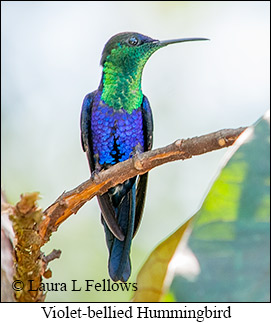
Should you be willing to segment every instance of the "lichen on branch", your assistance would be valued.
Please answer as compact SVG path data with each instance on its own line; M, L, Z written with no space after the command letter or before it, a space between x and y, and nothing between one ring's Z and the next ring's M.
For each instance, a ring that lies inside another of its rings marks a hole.
M47 265L51 258L46 259L41 251L44 242L37 229L43 218L43 213L36 203L39 198L39 193L35 192L21 195L21 200L16 205L13 214L9 216L13 224L13 229L15 233L14 260L14 283L13 287L15 295L15 300L19 302L39 302L44 301L45 297L44 291L39 289L42 281L42 276L49 278L51 275L50 269L47 269Z

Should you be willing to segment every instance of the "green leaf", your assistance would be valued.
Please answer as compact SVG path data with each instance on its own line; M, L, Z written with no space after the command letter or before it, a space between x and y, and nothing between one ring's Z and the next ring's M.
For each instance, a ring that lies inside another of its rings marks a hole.
M255 125L245 131L229 151L227 161L211 188L201 208L192 218L179 228L153 251L139 273L137 280L138 290L135 294L133 301L143 302L166 301L180 301L187 302L196 301L231 302L238 301L246 302L269 301L270 297L270 172L270 141L269 137L270 125L268 117L264 117ZM175 277L170 288L170 293L166 294L168 287L175 272Z
M215 302L266 302L270 300L270 153L269 122L264 117L257 124L246 131L238 140L236 147L240 146L225 166L213 185L196 217L188 243L188 247L192 250L198 261L200 268L200 272L197 276L190 273L181 274L184 272L181 255L178 271L171 286L171 291L175 296L175 300L186 302L194 301Z
M135 294L133 300L135 302L156 302L160 301L165 291L165 282L167 274L168 268L169 263L173 256L179 243L182 238L185 231L191 220L189 220L176 231L169 237L164 241L158 245L155 249L150 255L145 263L141 269L137 277L137 287L138 289ZM175 299L172 295L170 299Z

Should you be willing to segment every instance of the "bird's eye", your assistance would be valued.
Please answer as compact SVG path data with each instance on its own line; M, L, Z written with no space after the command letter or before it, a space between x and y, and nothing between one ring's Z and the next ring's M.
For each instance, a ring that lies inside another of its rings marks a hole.
M129 38L128 42L131 46L135 46L138 45L139 41L136 37L132 36L133 37Z

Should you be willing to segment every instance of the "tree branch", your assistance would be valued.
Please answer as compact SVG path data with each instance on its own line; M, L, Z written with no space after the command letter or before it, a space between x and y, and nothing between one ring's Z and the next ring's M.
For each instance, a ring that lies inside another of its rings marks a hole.
M110 188L118 184L122 183L126 180L135 176L143 174L149 171L153 168L169 162L186 159L212 151L226 147L231 146L242 132L247 128L241 127L237 129L226 129L222 130L198 137L182 140L178 140L167 146L139 154L130 159L115 165L106 170L102 171L72 190L64 193L50 206L44 211L45 219L39 224L39 232L45 243L48 240L52 232L57 230L58 226L72 214L77 212L86 202L92 199L95 195L99 195L105 193Z

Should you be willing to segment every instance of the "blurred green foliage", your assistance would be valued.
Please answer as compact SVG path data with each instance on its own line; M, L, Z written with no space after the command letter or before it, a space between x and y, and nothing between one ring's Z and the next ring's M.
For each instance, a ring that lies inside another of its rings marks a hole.
M246 141L237 151L229 161L215 182L196 217L188 243L189 248L193 251L200 265L200 273L191 280L181 274L177 274L171 286L171 290L177 301L188 302L194 301L211 302L270 302L270 136L270 120L262 119L255 126L248 130L253 132Z
M270 116L266 115L256 125L251 127L244 132L229 151L226 161L221 167L221 172L212 186L201 208L195 215L155 248L137 276L138 290L135 294L133 300L140 302L153 302L157 301L174 302L270 302L270 153Z

